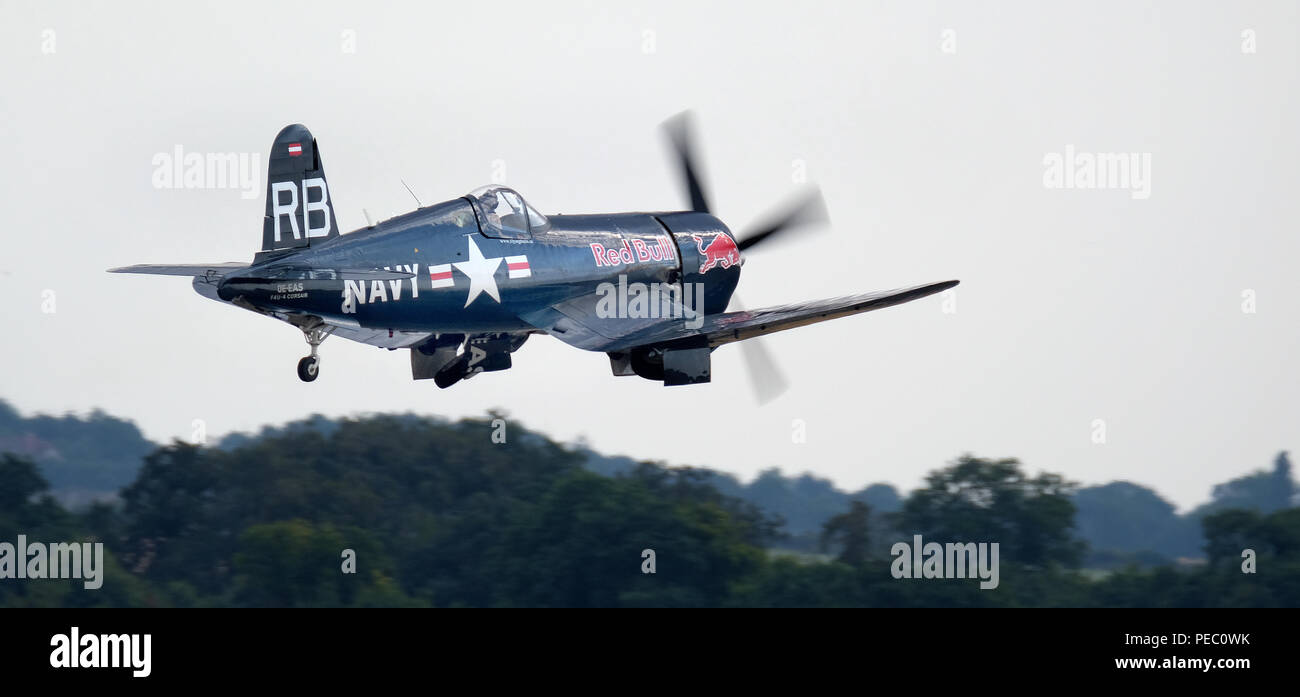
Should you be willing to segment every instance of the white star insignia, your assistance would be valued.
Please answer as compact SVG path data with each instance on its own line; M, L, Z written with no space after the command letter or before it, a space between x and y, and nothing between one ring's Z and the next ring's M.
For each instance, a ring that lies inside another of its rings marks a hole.
M464 262L454 262L453 266L469 279L470 285L465 307L468 307L479 294L485 292L500 304L500 298L498 288L494 276L504 257L485 258L475 243L473 237L468 237L469 260Z

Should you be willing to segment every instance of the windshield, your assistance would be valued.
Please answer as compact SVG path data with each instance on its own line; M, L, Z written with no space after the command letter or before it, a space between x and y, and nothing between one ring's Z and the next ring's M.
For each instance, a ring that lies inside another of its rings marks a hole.
M492 185L481 187L467 195L473 203L479 216L483 234L490 237L517 238L527 238L534 234L544 232L549 226L547 219L528 204L524 200L516 191L503 186Z

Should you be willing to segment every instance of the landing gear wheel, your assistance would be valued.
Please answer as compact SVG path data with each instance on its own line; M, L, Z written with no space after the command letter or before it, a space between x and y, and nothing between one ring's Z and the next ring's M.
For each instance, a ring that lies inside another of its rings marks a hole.
M652 351L633 351L629 357L630 367L636 375L651 380L660 381L664 380L664 369L661 352L650 350Z
M319 363L317 357L313 356L308 356L301 359L297 366L298 377L305 382L309 382L313 381L317 378L319 371Z
M441 389L445 389L455 384L466 377L468 370L468 355L470 354L466 353L461 355L450 364L439 371L434 377L435 384Z
M306 341L310 347L311 351L310 355L301 359L298 364L297 369L298 377L305 382L311 382L317 378L319 371L319 365L317 355L318 347L333 331L333 327L324 326L318 318L313 322L300 326Z

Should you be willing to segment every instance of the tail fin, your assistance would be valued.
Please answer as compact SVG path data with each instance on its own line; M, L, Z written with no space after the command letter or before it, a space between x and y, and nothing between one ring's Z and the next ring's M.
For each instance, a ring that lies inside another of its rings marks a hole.
M299 123L282 128L273 143L269 159L267 190L262 249L263 253L284 249L301 248L338 236L339 232L331 202L320 155L316 141L307 128Z

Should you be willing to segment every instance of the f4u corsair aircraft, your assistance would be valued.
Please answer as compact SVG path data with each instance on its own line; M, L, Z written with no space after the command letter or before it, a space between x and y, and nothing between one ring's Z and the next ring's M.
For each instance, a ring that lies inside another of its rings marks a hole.
M319 371L318 346L331 334L387 349L409 349L413 379L432 379L442 389L481 372L509 369L512 354L533 334L548 334L576 348L607 353L615 376L634 375L672 385L709 382L711 352L719 346L778 331L911 301L956 286L956 280L750 311L726 311L740 277L742 254L799 226L822 221L826 213L817 191L774 215L748 235L735 236L710 210L692 153L688 113L665 123L691 202L691 211L544 216L510 188L492 186L340 235L317 141L304 125L289 125L277 135L271 149L261 251L248 263L128 266L111 272L189 276L198 294L287 322L302 331L311 351L297 366L302 381L315 381Z

